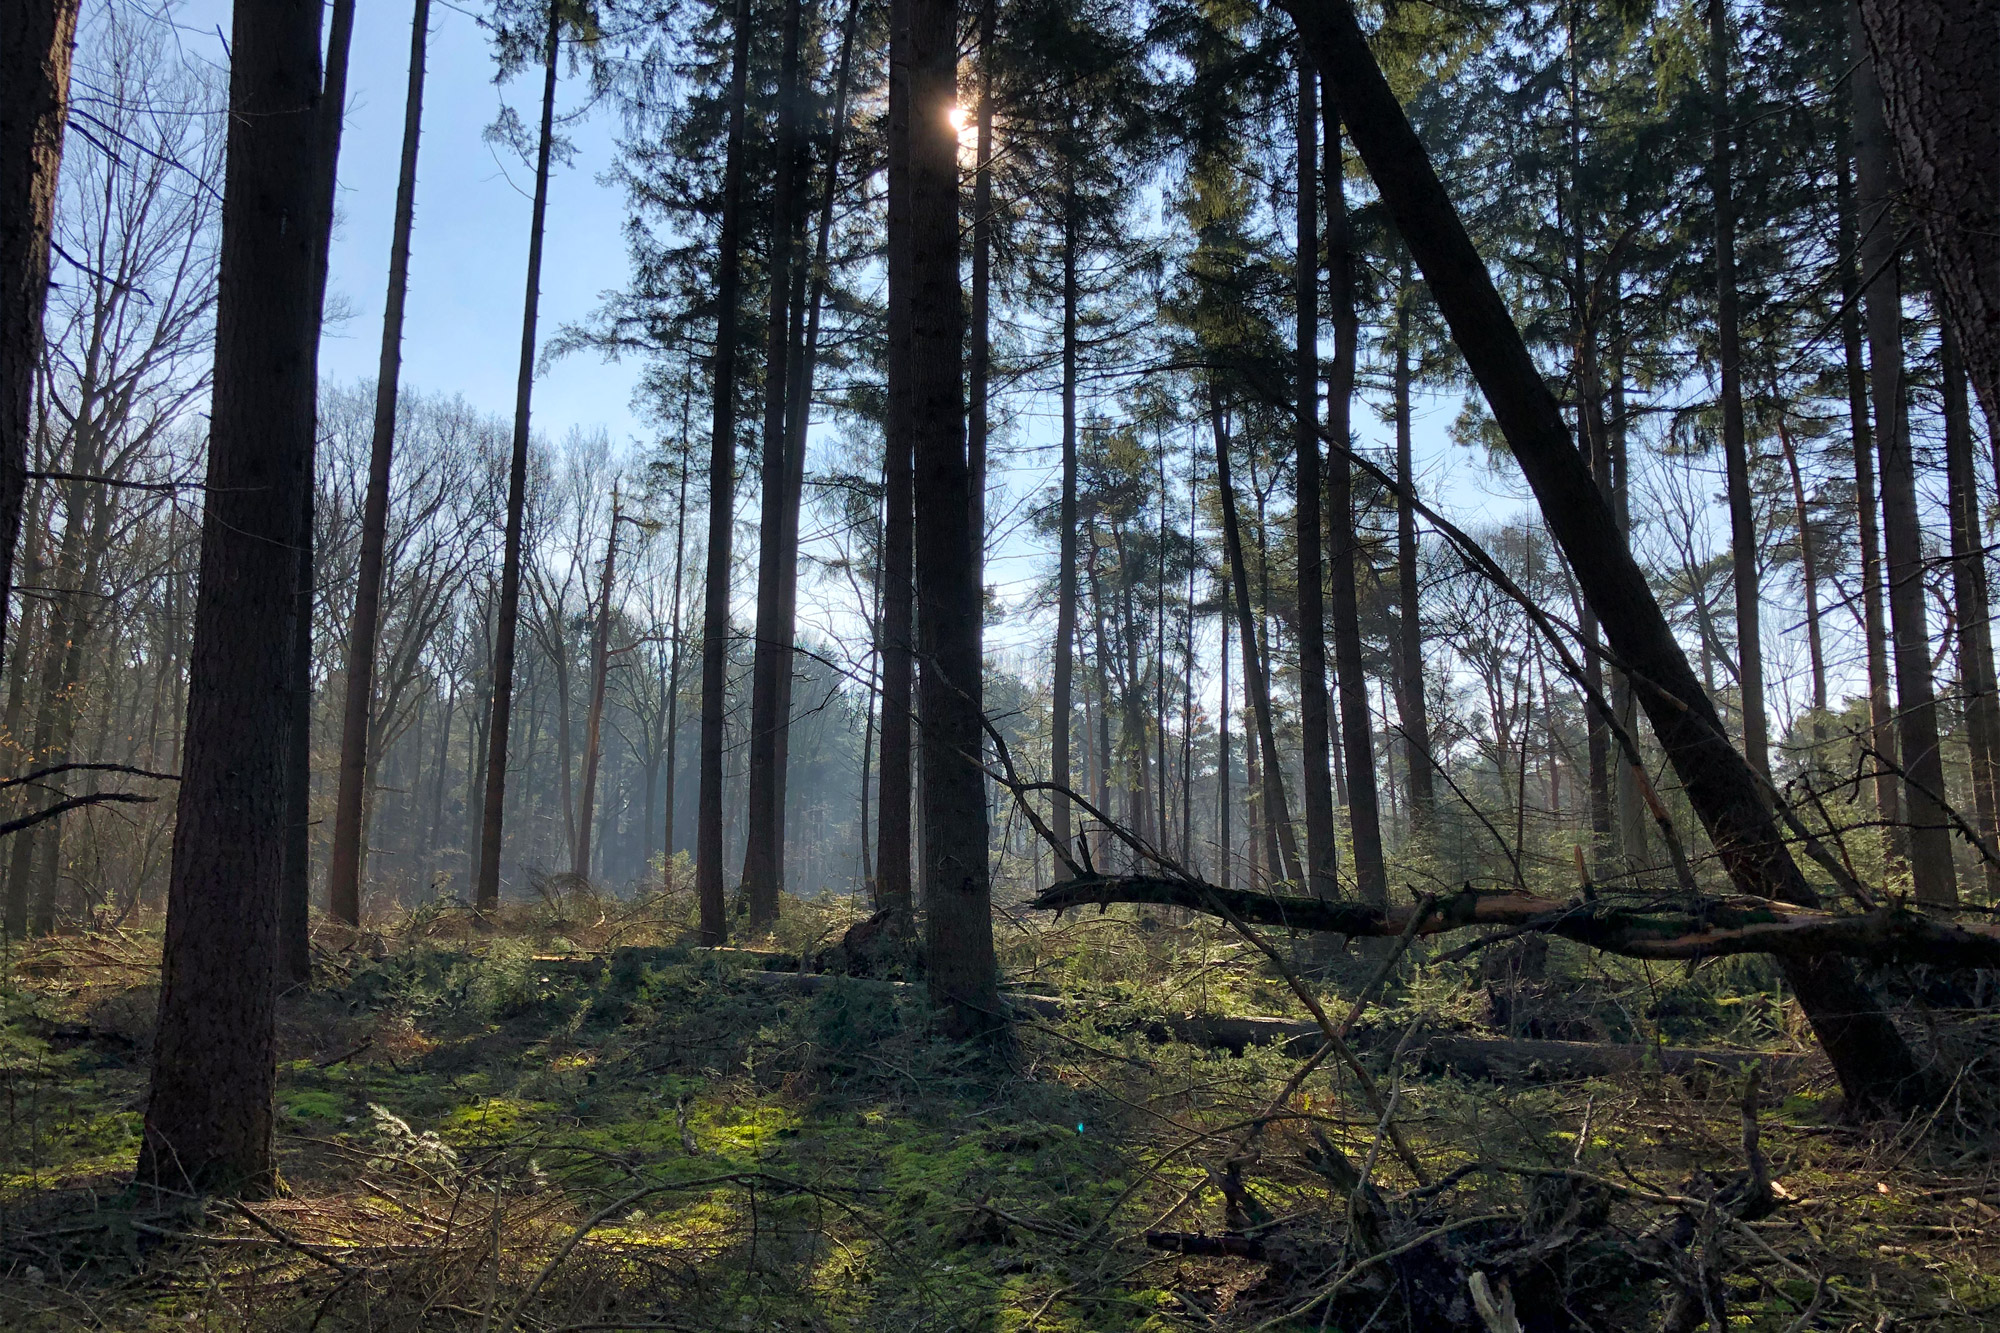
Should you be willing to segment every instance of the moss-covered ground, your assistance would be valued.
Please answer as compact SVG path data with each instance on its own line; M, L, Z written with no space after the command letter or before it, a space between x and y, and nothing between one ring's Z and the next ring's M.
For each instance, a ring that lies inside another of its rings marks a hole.
M1425 1307L1409 1290L1409 1259L1449 1245L1486 1255L1538 1235L1563 1248L1567 1327L1658 1328L1672 1276L1619 1258L1744 1165L1739 1082L1638 1072L1616 1078L1500 1087L1390 1062L1400 1036L1458 1028L1809 1051L1797 1014L1758 964L1672 973L1607 963L1557 946L1526 980L1489 960L1404 968L1356 1034L1430 1188L1422 1190L1337 1060L1319 1066L1281 1103L1301 1059L1270 1047L1232 1053L1148 1041L1125 1020L1165 1012L1301 1012L1270 964L1210 925L1116 912L1009 932L1003 950L1013 986L1083 1000L1068 1018L1033 1018L996 1043L963 1045L934 1036L918 988L833 976L804 987L754 952L702 951L544 916L483 936L432 917L324 952L314 985L284 997L277 1111L285 1196L241 1205L143 1200L126 1189L144 1100L156 938L144 932L50 941L8 960L0 1049L0 1329L446 1329L1091 1330L1480 1327L1462 1292ZM1703 1229L1691 1249L1720 1280L1720 1316L1732 1329L1987 1329L2000 1323L2000 1171L1971 1087L1993 1071L1974 1062L1930 1115L1899 1126L1845 1124L1824 1067L1808 1059L1766 1078L1756 1119L1782 1205L1766 1220ZM1375 964L1286 941L1336 1014ZM1402 1230L1369 1246L1351 1223L1357 1192L1327 1172L1329 1148L1365 1175ZM835 905L797 905L775 950L808 953L846 920ZM1167 1232L1268 1241L1258 1257L1165 1251ZM1567 1212L1551 1211L1549 1181L1566 1181Z

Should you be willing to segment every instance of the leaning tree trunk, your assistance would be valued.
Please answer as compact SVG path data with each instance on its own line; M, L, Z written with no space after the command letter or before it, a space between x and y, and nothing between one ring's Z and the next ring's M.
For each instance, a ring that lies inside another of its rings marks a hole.
M316 208L315 130L320 83L320 7L316 0L247 0L235 9L208 465L188 704L150 1092L138 1165L140 1182L175 1191L262 1194L278 1186L273 1148L279 887L287 812L284 782L296 595L293 562L271 555L292 548L314 429L315 235L299 222Z
M25 497L35 378L42 353L44 311L48 284L57 188L67 114L78 0L0 0L0 200L7 201L0 209L0 650L6 645L6 606Z
M1874 404L1899 740L1912 886L1919 901L1948 906L1957 899L1949 819L1941 800L1944 788L1923 577L1924 563L1905 381L1900 270L1901 224L1892 203L1899 190L1872 61L1866 59L1857 9L1850 11L1856 59L1850 81L1857 153L1858 198L1871 395Z
M1418 138L1384 77L1350 4L1307 5L1294 2L1351 133L1397 229L1416 260L1537 499L1549 526L1608 635L1612 649L1628 667L1654 730L1731 878L1746 893L1808 905L1816 898L1793 861L1752 769L1730 743L1718 718L1564 423L1562 414ZM1912 1107L1921 1101L1926 1081L1910 1048L1873 995L1844 962L1788 961L1786 974L1856 1108Z
M1328 432L1335 445L1328 462L1327 521L1332 536L1331 613L1355 877L1362 899L1372 903L1387 903L1387 883L1372 738L1372 716L1360 634L1357 567L1360 555L1353 513L1352 467L1347 454L1358 345L1359 320L1355 305L1351 222L1347 213L1339 117L1330 94L1326 117L1328 260L1331 313L1335 330L1335 358L1328 390Z
M797 556L785 548L785 510L789 476L787 414L792 356L793 281L797 260L797 185L801 169L799 135L801 0L787 0L782 27L769 258L758 575L745 810L746 838L741 881L748 908L747 930L756 935L768 930L777 919L784 872L782 781L780 767L780 735L790 720L780 709L781 677L790 671L795 627L784 606L782 565Z
M1754 507L1751 493L1741 385L1739 302L1735 254L1735 204L1731 177L1733 150L1728 85L1730 42L1726 0L1708 0L1709 50L1708 55L1713 145L1709 168L1713 210L1720 401L1738 645L1738 675L1745 759L1759 772L1769 774L1769 746L1764 694L1760 620L1760 581Z
M965 442L957 138L946 113L956 100L957 12L956 0L893 0L906 14L909 75L905 120L908 203L903 233L889 232L890 251L903 250L910 297L909 403L914 461L918 650L921 656L923 878L929 999L942 1010L946 1031L965 1036L992 1027L1000 1017L989 886L987 810L980 758L983 745L981 595L970 532L970 481Z
M364 500L355 597L345 664L345 689L335 817L328 872L329 915L349 925L359 924L360 886L366 853L362 833L369 722L373 703L390 479L397 408L424 81L429 0L414 0L405 115L375 399L369 470Z
M1951 320L1996 447L2000 449L2000 79L2000 28L1989 6L1962 0L1859 0L1858 4L1902 178L1929 247L1944 296L1944 311Z
M885 462L880 646L882 691L876 863L876 906L889 912L898 932L910 931L914 904L911 868L913 617L912 555L913 495L910 377L911 329L909 247L891 245L886 258L887 300ZM891 234L908 235L910 118L908 7L899 3L891 9L886 214Z
M541 266L543 252L554 102L557 83L560 11L551 0L545 43L544 87L532 210L502 566L495 633L479 865L474 906L483 914L498 909L507 767L519 609L525 498ZM558 701L567 719L567 696Z
M1327 686L1319 417L1319 283L1318 115L1315 71L1301 40L1296 53L1297 77L1295 132L1296 211L1295 216L1295 501L1294 514L1297 572L1297 629L1299 640L1299 702L1302 737L1302 797L1305 817L1307 890L1318 897L1339 896L1332 788L1330 700Z

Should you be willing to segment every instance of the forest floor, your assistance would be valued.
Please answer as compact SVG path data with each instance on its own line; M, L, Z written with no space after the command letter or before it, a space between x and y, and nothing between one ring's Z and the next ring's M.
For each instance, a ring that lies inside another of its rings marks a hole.
M127 1189L145 1093L158 935L135 929L51 939L15 953L0 984L0 1329L700 1330L1633 1329L1982 1329L2000 1322L2000 1173L1991 1121L1968 1094L1991 1070L1975 1069L1911 1124L1849 1125L1817 1056L1773 1065L1749 1102L1736 1074L1656 1072L1499 1085L1424 1070L1424 1034L1457 1030L1810 1052L1800 1021L1759 962L1649 971L1566 948L1405 967L1354 1032L1409 1152L1402 1158L1348 1071L1327 1060L1280 1101L1302 1058L1272 1045L1234 1053L1148 1039L1140 1022L1165 1013L1301 1013L1270 963L1208 922L1134 911L1008 924L1001 948L1013 989L1079 998L1067 1015L1021 1021L1003 1044L954 1044L930 1032L918 987L770 970L771 955L676 946L684 904L623 905L549 902L482 936L444 907L410 914L392 930L322 949L315 984L282 1001L278 1147L288 1192L265 1202L161 1204ZM1279 942L1339 1015L1379 965L1303 939ZM857 915L843 900L789 901L774 953L809 956ZM1747 1120L1769 1165L1769 1209L1743 1209Z

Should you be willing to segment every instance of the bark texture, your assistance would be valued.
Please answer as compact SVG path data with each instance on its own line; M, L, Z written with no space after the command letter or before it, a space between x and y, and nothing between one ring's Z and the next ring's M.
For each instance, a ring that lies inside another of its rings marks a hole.
M1324 565L1321 540L1322 494L1319 443L1319 267L1318 106L1315 71L1301 41L1296 55L1297 75L1295 133L1296 209L1295 216L1295 349L1294 512L1298 598L1299 702L1302 737L1302 795L1306 829L1305 868L1309 890L1318 897L1339 896L1333 807L1330 706L1325 635Z
M922 854L929 999L939 1008L947 1031L963 1036L991 1028L1001 1017L992 933L984 779L980 763L983 742L981 596L970 535L970 484L965 439L957 136L946 113L956 102L957 7L953 0L895 0L907 11L909 55L907 230L902 238L890 232L889 247L907 246L911 332L909 375L914 473L918 651L923 664L920 687L923 839Z
M1914 892L1919 901L1947 906L1957 899L1949 820L1940 800L1944 787L1923 576L1924 564L1904 361L1901 262L1904 222L1893 205L1901 186L1896 174L1875 73L1853 19L1855 63L1849 82L1854 118L1864 309L1881 501L1897 723L1909 864Z
M2000 441L2000 77L2000 27L1990 6L1974 0L1860 0L1858 5L1904 184L1934 260L1950 318L1992 434Z
M287 808L284 785L296 603L294 562L272 556L292 549L313 445L316 241L310 220L316 208L315 124L320 92L320 8L316 0L244 0L234 15L210 443L186 730L163 954L155 1056L138 1169L140 1181L176 1190L261 1194L278 1185L273 1151L274 1007L279 899Z
M78 0L0 0L0 202L0 338L0 649L5 649L5 598L11 592L14 555L21 528L35 377L43 346L43 319L50 269L52 231L67 112Z

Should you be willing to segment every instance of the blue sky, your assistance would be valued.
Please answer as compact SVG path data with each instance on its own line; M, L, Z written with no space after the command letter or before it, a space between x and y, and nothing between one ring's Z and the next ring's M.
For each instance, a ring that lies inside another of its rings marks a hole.
M490 46L466 10L433 0L402 376L405 387L459 394L484 410L511 416L518 365L532 175L481 137L505 98L533 125L540 81L530 75L496 89ZM330 306L347 316L329 329L320 354L323 375L345 381L372 377L376 371L408 66L411 6L358 0L329 282ZM552 178L541 300L541 343L563 324L583 318L627 276L622 197L598 181L615 157L614 120L603 113L568 127L577 155ZM564 358L536 382L533 418L537 431L558 437L573 427L607 429L616 448L650 433L629 407L639 368L583 354ZM227 0L190 0L175 11L186 47L219 61L231 13ZM575 108L584 96L579 80L564 79L557 111Z

